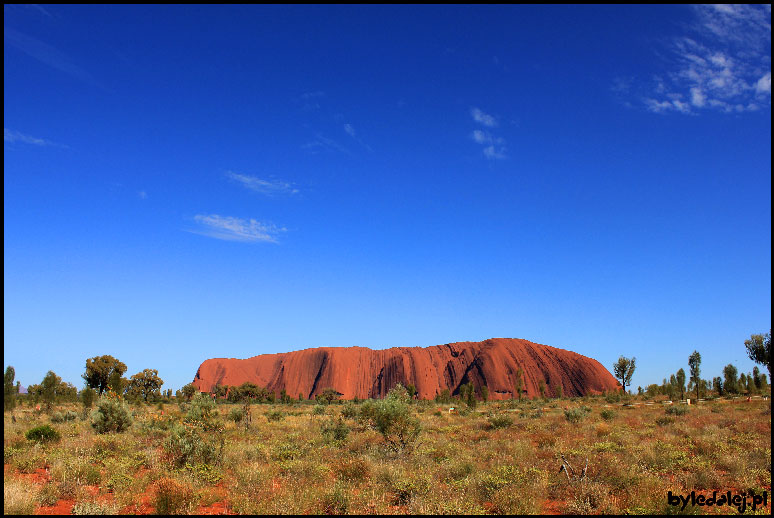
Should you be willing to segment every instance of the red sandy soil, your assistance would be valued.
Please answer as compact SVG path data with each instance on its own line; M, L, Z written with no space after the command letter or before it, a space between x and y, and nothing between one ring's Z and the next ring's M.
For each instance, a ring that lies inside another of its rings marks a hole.
M562 384L564 396L578 396L620 389L620 384L598 361L573 352L520 339L494 338L480 342L460 342L424 348L405 347L376 350L360 347L338 348L323 347L285 353L261 355L246 359L215 358L204 361L199 368L193 382L200 391L210 392L216 384L234 386L249 381L279 394L283 389L294 399L300 394L310 399L327 388L334 388L345 399L383 397L398 382L415 385L420 398L431 399L447 387L454 395L462 384L471 382L478 387L487 385L490 399L510 399L514 394L517 369L521 368L527 397L539 396L539 383L542 379L546 385L546 395L555 396L555 385Z

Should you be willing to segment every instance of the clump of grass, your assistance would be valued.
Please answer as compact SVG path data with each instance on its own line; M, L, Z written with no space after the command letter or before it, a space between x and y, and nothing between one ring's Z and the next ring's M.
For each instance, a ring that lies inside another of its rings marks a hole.
M89 501L77 502L73 507L72 512L73 515L114 515L118 514L119 508L116 504L111 502Z
M667 416L660 416L655 419L656 424L659 426L666 426L673 423L674 422L674 418Z
M369 477L371 469L370 464L364 460L359 458L344 460L333 469L339 478L349 481L363 481Z
M155 482L153 488L154 493L153 502L156 513L160 515L183 514L188 512L193 503L193 492L190 487L182 484L171 478L162 478Z
M325 493L320 500L321 511L325 514L332 515L339 515L348 514L350 503L348 492L341 484L337 483L330 492Z
M32 515L37 507L37 503L38 489L32 484L10 478L4 478L4 515Z

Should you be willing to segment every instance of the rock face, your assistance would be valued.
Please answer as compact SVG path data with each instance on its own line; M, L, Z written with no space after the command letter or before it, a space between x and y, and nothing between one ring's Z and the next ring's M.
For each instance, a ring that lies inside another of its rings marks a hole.
M461 342L424 348L404 347L376 350L360 347L334 348L329 347L315 348L285 353L261 355L246 359L207 359L200 366L192 383L201 391L210 392L216 384L234 386L249 381L279 394L283 389L292 397L312 398L327 388L333 388L341 394L343 399L362 398L382 398L398 382L415 385L419 398L432 399L445 388L455 395L463 383L472 382L476 387L487 386L490 399L509 399L515 396L516 373L520 367L523 371L523 386L529 398L539 395L539 381L545 382L547 396L555 396L560 384L564 396L578 396L620 389L620 384L598 361L573 352L520 339L494 338L480 342Z

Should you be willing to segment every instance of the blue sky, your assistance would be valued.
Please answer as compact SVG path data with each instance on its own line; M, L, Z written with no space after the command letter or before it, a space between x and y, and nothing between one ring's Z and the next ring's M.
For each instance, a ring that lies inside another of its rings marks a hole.
M49 368L80 388L86 358L109 353L127 363L128 375L154 367L173 391L192 380L199 363L210 357L243 357L323 346L424 346L511 336L572 350L599 360L609 370L620 355L638 358L632 386L656 383L683 367L694 349L702 353L702 377L718 376L730 361L743 373L753 370L742 343L750 334L769 332L771 309L771 15L769 6L402 6L268 7L4 6L4 357L23 385L40 382Z

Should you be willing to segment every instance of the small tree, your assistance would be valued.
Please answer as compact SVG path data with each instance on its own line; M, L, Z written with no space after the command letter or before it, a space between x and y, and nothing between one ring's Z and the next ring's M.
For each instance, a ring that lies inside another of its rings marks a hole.
M489 397L489 390L487 386L485 385L480 386L481 397L484 402L488 401Z
M538 387L541 398L545 398L546 390L546 385L544 380L542 379L541 378L538 382Z
M520 402L522 398L522 393L524 386L524 381L523 379L524 373L522 368L518 368L516 374L515 387L517 396Z
M90 409L93 405L94 401L96 397L96 391L90 387L86 387L81 391L80 395L82 403L85 409Z
M158 375L158 369L145 369L142 371L132 376L129 385L129 390L134 391L147 402L156 398L160 397L160 389L164 382Z
M330 404L333 402L338 400L341 394L333 388L325 388L320 394L316 395L315 399L319 402L323 404Z
M749 358L753 361L766 367L769 372L769 378L771 378L771 329L767 334L752 334L750 339L744 342Z
M125 364L119 360L109 355L104 355L91 358L86 360L86 371L83 376L88 386L93 388L98 391L99 395L109 388L111 377L117 374L118 380L126 372L127 368Z
M440 393L436 395L435 400L437 403L446 404L450 403L452 399L451 396L450 392L448 388L443 388Z
M738 393L739 389L737 383L737 368L731 364L729 364L723 368L724 381L723 384L724 390L728 393L734 394Z
M182 387L181 391L184 397L189 401L190 401L192 397L196 394L197 390L195 386L193 383L189 383Z
M48 371L48 372L41 383L41 398L45 405L47 411L49 411L57 400L57 390L60 386L63 380L52 371Z
M696 390L696 396L697 400L699 399L700 379L700 372L701 356L698 351L694 351L689 357L688 363L691 375L691 379L694 383Z
M557 398L561 399L563 396L563 386L560 381L555 386L555 394Z
M677 372L676 377L677 387L680 392L680 398L685 400L685 390L686 374L684 369L680 368Z
M757 366L756 365L753 369L752 376L753 378L753 382L756 392L760 392L761 390L761 379L760 372Z
M713 379L713 391L714 389L717 393L720 398L723 394L723 383L720 377L716 377L714 378Z
M634 356L630 359L620 356L618 361L613 366L614 374L621 382L624 394L626 391L626 385L630 383L635 367L636 358Z
M413 400L417 393L417 390L414 384L407 384L406 387L407 393L408 391L409 398Z
M12 366L8 366L5 371L4 380L4 411L11 411L15 408L16 402L17 387L14 386L15 370Z

